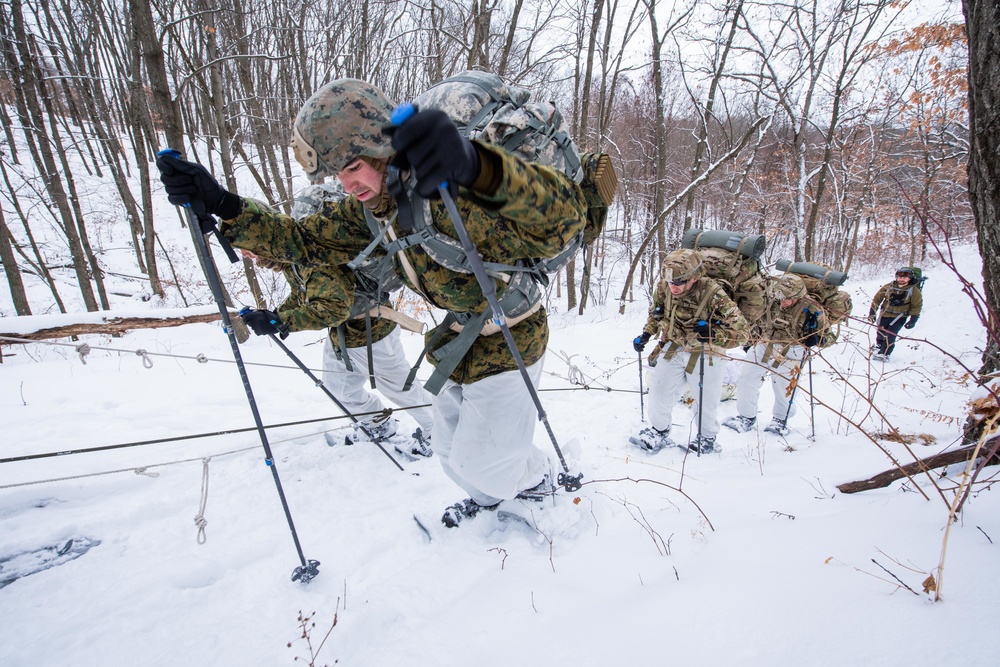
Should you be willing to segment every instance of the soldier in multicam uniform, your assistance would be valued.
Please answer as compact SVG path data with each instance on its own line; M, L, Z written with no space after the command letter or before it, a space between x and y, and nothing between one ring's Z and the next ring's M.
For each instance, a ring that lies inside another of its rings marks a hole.
M394 449L409 458L430 456L433 428L432 397L416 379L408 390L404 387L410 368L401 344L398 322L417 332L423 332L423 325L391 308L385 286L379 285L375 297L360 293L357 284L362 279L345 266L326 266L304 265L273 258L266 247L255 247L241 251L256 257L260 265L283 273L291 289L290 295L276 311L252 311L241 316L258 334L270 333L269 329L285 326L290 332L331 327L323 345L323 383L351 414L362 415L348 440L355 442L366 437L364 431L380 441L396 435L399 426L397 418L371 414L384 411L385 407L378 396L366 390L366 384L373 376L377 390L392 403L407 409L419 426L408 442L393 441ZM317 212L325 201L342 199L347 196L337 184L316 184L297 194L291 212L293 217L299 219Z
M206 209L224 220L221 229L235 246L252 238L263 240L285 260L307 264L344 264L367 247L372 238L364 216L365 208L390 228L390 235L401 236L395 202L386 189L385 176L389 160L416 173L418 193L431 198L444 180L458 191L457 204L470 236L485 261L510 264L519 259L555 256L585 226L587 203L579 186L552 168L525 162L498 147L464 139L445 113L429 109L417 113L387 137L382 130L390 125L391 103L374 85L346 78L323 86L304 104L294 123L293 151L312 181L336 175L350 196L341 202L325 202L322 211L297 222L223 190L201 166L161 156L158 161L171 203L182 205L196 198L205 203ZM515 496L536 497L552 491L551 459L532 443L537 413L502 335L483 331L435 399L434 449L446 473L472 497L448 508L441 520L449 527ZM489 306L474 276L444 269L417 244L393 255L394 267L406 284L437 307L458 313L481 312ZM510 321L510 329L533 383L538 384L548 337L547 313L539 306L518 322ZM458 238L440 198L428 201L436 228ZM458 334L450 330L435 343L442 346ZM505 282L496 280L501 297Z
M665 275L656 288L643 333L633 341L634 348L641 352L651 337L658 337L657 345L650 357L650 425L630 441L648 451L655 452L669 445L677 445L669 437L672 421L672 410L686 382L694 399L692 410L701 418L699 435L687 446L693 451L704 453L721 451L715 439L721 427L716 416L721 397L727 349L743 344L749 325L737 306L716 281L703 275L702 261L696 251L681 249L668 254L664 262ZM704 376L700 377L703 360Z
M827 327L827 318L823 309L815 302L807 301L807 287L798 275L789 273L769 280L767 309L760 323L758 341L748 352L743 365L737 387L737 415L726 420L723 425L739 432L748 432L756 423L759 396L764 376L770 371L774 402L772 409L772 422L763 430L781 435L788 434L787 422L795 413L795 404L790 402L791 382L796 381L809 348L819 345L822 333Z
M916 282L916 277L911 267L902 267L897 270L894 281L883 285L876 293L870 306L869 321L878 324L875 352L872 358L882 361L887 361L893 352L898 334L902 328L911 329L916 325L922 311L922 294L920 286Z

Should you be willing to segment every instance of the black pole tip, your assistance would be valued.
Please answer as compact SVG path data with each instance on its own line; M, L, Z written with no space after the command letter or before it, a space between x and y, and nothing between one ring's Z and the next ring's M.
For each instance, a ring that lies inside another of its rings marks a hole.
M319 574L318 566L320 565L320 562L316 560L309 560L307 564L296 567L291 578L292 582L297 581L304 584L309 582Z
M568 492L574 492L580 490L582 487L583 472L575 476L565 473L559 473L557 480L558 484L564 488Z

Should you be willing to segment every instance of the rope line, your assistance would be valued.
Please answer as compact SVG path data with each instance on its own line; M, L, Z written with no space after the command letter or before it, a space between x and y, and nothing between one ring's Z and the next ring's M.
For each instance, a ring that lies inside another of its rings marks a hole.
M203 460L201 457L171 461L139 467L132 467L64 477L54 478L9 484L5 485L0 485L0 489L6 489L55 482L69 481L127 472L132 472L150 477L156 477L160 473L146 473L147 468L161 467ZM214 458L258 449L258 445L233 450L213 455Z
M207 540L205 529L208 522L204 515L207 504L208 496L209 474L209 464L211 457L202 458L203 464L202 478L201 499L198 513L193 520L198 529L197 538L197 543L201 545L205 544Z
M74 348L83 364L87 364L87 356L95 350L140 356L144 367L148 369L153 367L152 357L161 357L178 359L193 360L201 364L212 362L235 364L235 359L211 358L202 353L194 356L160 352L150 352L144 349L129 349L95 346L85 343L66 343L50 341L27 339L5 336L0 336L0 341L8 341L22 343L67 347ZM298 367L281 364L245 361L243 365L301 371ZM321 373L330 371L323 369L310 369L311 371Z

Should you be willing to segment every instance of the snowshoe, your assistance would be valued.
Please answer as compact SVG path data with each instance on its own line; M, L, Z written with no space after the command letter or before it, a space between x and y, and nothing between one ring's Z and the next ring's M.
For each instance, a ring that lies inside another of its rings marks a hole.
M395 435L398 429L398 422L395 418L390 418L380 422L359 422L354 424L354 430L352 434L347 436L345 444L354 444L365 441L383 441L388 439ZM367 430L371 437L364 431Z
M741 433L752 431L756 423L756 417L747 417L740 415L738 415L725 420L722 425Z
M482 511L494 511L500 504L486 506L476 503L471 497L447 507L443 515L441 521L446 527L451 528L457 527L461 522L473 518Z
M784 420L774 419L764 430L765 432L772 433L781 436L787 435L790 431Z
M412 435L412 440L405 442L400 442L394 443L394 449L411 460L415 460L419 458L428 458L433 455L433 451L431 447L431 437L423 435L422 429L418 428Z
M555 493L555 488L552 484L550 474L546 474L541 482L530 488L523 490L516 494L516 498L524 500L530 500L539 502Z
M655 453L669 446L678 446L669 437L669 429L662 431L650 426L641 430L638 435L629 438L629 442L650 453Z
M76 559L86 553L92 548L101 544L101 540L85 537L76 537L69 540L31 550L26 550L0 556L0 590L21 578L38 573Z
M708 454L721 452L721 447L717 444L715 435L711 437L705 436L698 436L693 442L688 445L688 449L693 452L701 454Z

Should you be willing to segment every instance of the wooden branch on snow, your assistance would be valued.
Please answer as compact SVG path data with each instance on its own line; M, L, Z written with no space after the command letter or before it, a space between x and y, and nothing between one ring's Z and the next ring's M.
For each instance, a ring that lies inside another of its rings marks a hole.
M27 333L0 333L0 337L33 340L44 340L90 334L122 334L135 329L175 327L195 323L205 323L219 320L221 316L218 312L202 314L195 314L178 317L155 318L151 317L111 317L99 322L82 322L47 328ZM18 341L0 339L0 345L18 344ZM4 323L0 319L0 326Z
M968 461L975 450L976 445L969 445L958 449L930 456L907 465L884 471L868 479L844 483L837 487L842 493L849 494L885 487L897 480L909 476L914 476L931 469ZM1000 465L1000 454L995 453L986 465ZM987 453L990 447L984 445L982 452Z

